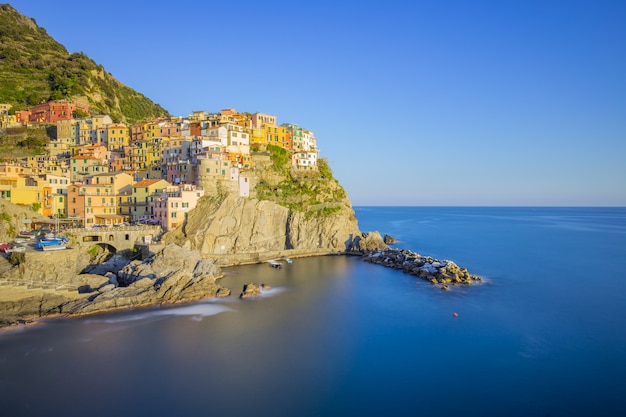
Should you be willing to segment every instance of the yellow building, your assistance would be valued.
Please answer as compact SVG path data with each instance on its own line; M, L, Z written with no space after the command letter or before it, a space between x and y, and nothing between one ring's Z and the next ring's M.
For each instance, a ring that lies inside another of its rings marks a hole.
M17 171L13 167L3 164L0 167L0 197L12 203L31 207L38 213L43 214L44 205L46 200L46 195L50 193L50 188L47 182L24 176L19 171L19 167Z
M291 148L290 143L289 137L289 133L287 128L283 126L265 126L265 130L267 139L267 144L281 147L287 149Z
M17 125L17 117L14 115L4 115L0 114L0 128L6 128L12 126Z
M268 135L267 131L263 128L252 128L250 131L250 144L252 145L256 144L261 145L267 145L268 143Z
M146 125L146 129L144 133L144 139L148 139L148 140L161 137L161 126L165 123L163 122L158 121L154 121L152 122L151 122Z
M112 124L107 126L107 139L108 145L107 147L109 151L123 151L125 147L129 145L130 141L130 134L129 130L127 126L123 124Z
M11 104L4 103L0 103L0 115L8 115L9 110L13 107L12 106Z
M154 199L160 195L164 189L171 185L168 181L161 179L147 179L134 183L132 189L132 218L135 222L140 219L149 219L154 217L153 203Z

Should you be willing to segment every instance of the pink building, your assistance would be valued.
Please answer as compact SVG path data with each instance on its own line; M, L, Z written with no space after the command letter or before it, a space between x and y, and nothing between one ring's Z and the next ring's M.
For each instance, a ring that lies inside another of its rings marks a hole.
M175 229L183 224L189 212L195 208L199 199L204 195L204 190L188 183L183 185L175 185L166 187L158 198L153 201L153 211L155 220L159 220L163 228L167 230Z

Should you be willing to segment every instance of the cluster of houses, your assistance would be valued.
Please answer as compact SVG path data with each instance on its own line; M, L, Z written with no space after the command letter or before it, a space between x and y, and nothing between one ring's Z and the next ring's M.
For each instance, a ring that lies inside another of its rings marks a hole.
M0 104L0 126L7 127L29 124L45 124L54 137L47 145L46 153L18 161L8 160L0 162L0 197L13 203L31 206L42 215L69 219L82 226L113 225L146 221L160 224L167 229L179 227L207 190L215 190L218 183L227 183L242 196L250 196L249 171L253 168L251 148L273 145L290 151L292 171L317 171L318 151L313 133L294 124L277 125L276 116L258 113L239 113L234 109L225 109L217 113L198 111L186 117L159 119L128 125L114 122L108 114L77 118L90 110L85 103L73 101L51 101L34 107L29 111L10 112L10 105Z

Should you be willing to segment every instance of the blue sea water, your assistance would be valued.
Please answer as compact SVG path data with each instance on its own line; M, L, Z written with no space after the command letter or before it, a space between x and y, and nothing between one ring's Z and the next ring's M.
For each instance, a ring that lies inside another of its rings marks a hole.
M441 259L450 259L486 279L484 284L443 290L404 273L361 261L358 257L335 256L298 259L278 270L260 264L229 269L221 284L233 289L233 297L179 306L127 311L73 319L56 319L28 329L0 334L0 416L200 415L221 416L385 416L410 415L439 416L626 416L626 276L626 208L356 207L361 230L377 230L400 240L396 246ZM265 282L272 287L260 299L243 301L236 298L244 283Z

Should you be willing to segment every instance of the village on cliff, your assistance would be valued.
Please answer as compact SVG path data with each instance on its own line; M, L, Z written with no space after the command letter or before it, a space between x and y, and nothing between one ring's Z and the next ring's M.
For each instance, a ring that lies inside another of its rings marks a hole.
M250 196L249 172L254 168L251 150L263 150L273 146L287 150L291 158L291 170L301 172L317 172L319 152L313 132L292 124L277 125L276 115L239 113L234 109L225 109L216 114L198 110L187 117L174 117L130 124L115 123L109 115L89 115L88 103L80 100L58 100L39 104L30 109L11 112L9 104L0 104L0 127L9 129L30 126L45 127L51 140L47 143L45 154L0 162L0 198L15 204L29 206L43 216L62 219L74 226L93 227L143 223L159 224L166 230L179 227L206 191L215 189L215 184L223 183L243 197Z

